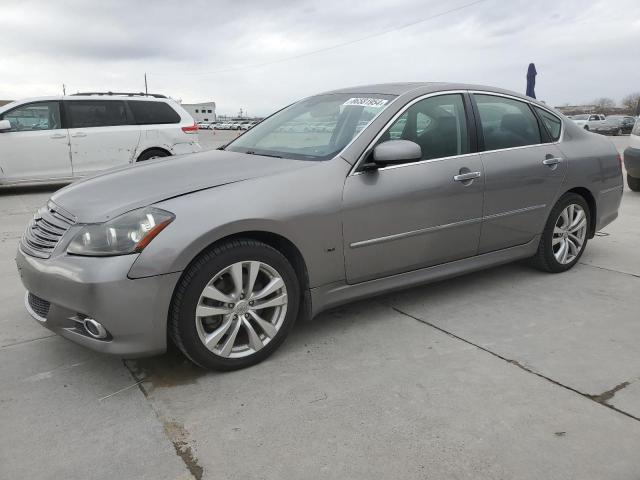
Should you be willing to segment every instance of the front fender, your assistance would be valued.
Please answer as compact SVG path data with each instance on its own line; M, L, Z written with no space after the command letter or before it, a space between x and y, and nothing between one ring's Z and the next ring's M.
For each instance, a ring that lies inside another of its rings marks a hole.
M312 167L225 185L192 193L157 203L156 206L174 213L177 218L154 239L140 255L129 272L129 277L138 278L182 271L205 249L222 238L247 232L265 232L279 235L294 244L300 252L306 264L309 274L309 282L312 287L344 279L344 263L340 214L343 184L350 165L339 158Z

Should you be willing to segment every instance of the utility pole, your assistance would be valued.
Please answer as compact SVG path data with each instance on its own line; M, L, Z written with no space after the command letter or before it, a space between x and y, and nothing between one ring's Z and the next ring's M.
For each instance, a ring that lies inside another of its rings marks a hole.
M144 74L145 91L145 95L148 95L147 77L146 71Z

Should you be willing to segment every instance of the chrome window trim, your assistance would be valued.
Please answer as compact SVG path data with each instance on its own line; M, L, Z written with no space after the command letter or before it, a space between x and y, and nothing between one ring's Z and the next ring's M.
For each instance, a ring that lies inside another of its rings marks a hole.
M363 160L370 152L373 146L379 139L407 109L416 103L427 98L444 95L469 93L470 94L480 94L489 95L507 98L540 108L546 111L560 120L561 124L561 132L558 141L491 150L486 150L451 156L405 163L396 165L390 165L378 169L378 171L382 171L411 166L420 165L427 163L457 158L469 157L489 153L515 150L542 146L543 145L558 145L564 140L565 124L563 119L549 109L531 101L512 95L481 90L446 90L425 94L417 97L408 103L391 118L363 151L349 172L348 176L354 176L366 173L367 172L357 170ZM367 129L362 129L361 133Z

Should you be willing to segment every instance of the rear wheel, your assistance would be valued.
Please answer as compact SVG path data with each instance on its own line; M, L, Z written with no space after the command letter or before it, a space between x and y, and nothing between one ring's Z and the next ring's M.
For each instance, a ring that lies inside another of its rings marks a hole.
M582 196L575 193L568 193L560 198L552 210L545 226L536 255L532 259L533 265L544 271L555 273L566 271L573 267L579 260L587 244L590 225L590 211L588 205Z
M640 191L640 178L633 177L627 174L627 182L628 186L632 191L636 191L636 192Z
M170 156L171 155L167 152L163 150L159 149L152 149L144 152L138 157L138 162L152 159Z
M227 241L202 254L185 273L176 288L170 312L169 333L173 341L187 357L200 366L218 370L232 370L246 367L260 362L276 350L286 337L297 317L300 293L297 277L291 265L280 252L263 243L248 239Z

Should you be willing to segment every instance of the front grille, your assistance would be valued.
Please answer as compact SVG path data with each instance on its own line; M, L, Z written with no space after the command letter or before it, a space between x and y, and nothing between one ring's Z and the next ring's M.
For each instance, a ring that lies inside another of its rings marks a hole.
M45 207L40 208L28 225L21 240L21 244L24 252L30 255L41 258L49 258L60 239L66 232L76 221L75 217L49 201Z
M46 319L49 312L50 306L50 302L40 298L30 292L29 292L27 297L28 303L34 313L35 313L43 319Z

